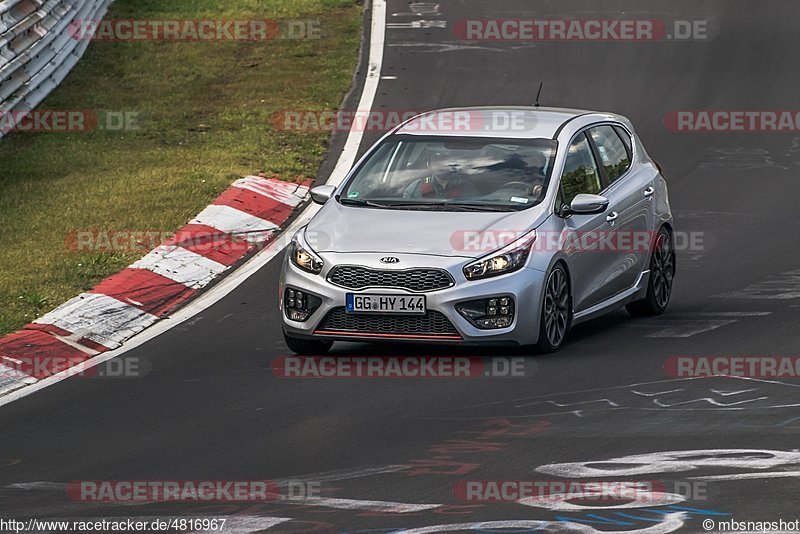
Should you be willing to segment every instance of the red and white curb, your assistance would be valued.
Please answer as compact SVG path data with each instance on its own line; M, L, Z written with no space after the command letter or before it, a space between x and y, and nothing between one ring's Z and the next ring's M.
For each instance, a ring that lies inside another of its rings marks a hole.
M0 395L6 394L68 369L100 353L119 348L124 342L182 306L202 289L253 250L264 246L275 239L294 210L307 197L310 181L301 184L250 176L236 181L194 219L175 233L172 237L120 272L104 280L91 290L70 300L16 332L0 338Z
M250 239L259 240L259 231L271 236L262 250L222 279L215 286L184 306L183 287L161 277L161 285L146 281L132 281L127 278L156 276L146 269L127 269L98 285L92 292L112 297L123 303L150 305L156 309L143 311L155 316L180 308L169 316L170 321L159 321L142 333L127 340L124 346L110 351L91 347L91 342L80 332L64 335L49 333L33 324L0 340L0 407L63 380L71 371L88 369L140 345L156 337L213 305L277 256L286 245L285 240L276 240L258 219L276 224L287 221L283 211L293 209L307 193L308 185L288 186L279 181L249 177L236 182L235 187L270 198L274 211L268 216L259 216L244 209L246 197L232 206L218 199L213 206L227 206L257 217L245 230ZM360 99L356 109L372 109L381 76L385 38L386 0L373 0L367 73ZM66 371L41 378L19 371L20 364L30 358L38 343L46 348L52 345L69 354L75 348L79 353L72 354L78 365L65 366ZM339 185L356 162L365 130L353 124L327 184ZM228 210L213 208L202 213L164 245L182 246L182 231L191 235L201 229L213 229L215 224L230 224L231 219L223 217L217 222L214 215ZM206 247L187 246L183 247L216 262L229 265L246 254L218 248L213 243ZM310 204L282 231L288 235L304 226L319 209L318 205ZM171 299L162 294L177 289L177 294ZM75 339L84 339L79 344Z

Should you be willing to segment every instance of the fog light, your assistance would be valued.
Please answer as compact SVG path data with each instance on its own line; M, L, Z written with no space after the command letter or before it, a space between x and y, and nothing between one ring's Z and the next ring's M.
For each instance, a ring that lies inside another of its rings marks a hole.
M512 322L512 318L508 316L503 317L499 317L486 319L478 319L474 324L479 328L485 329L502 328L510 326Z
M322 303L321 298L311 294L309 294L297 289L287 288L284 293L283 307L287 318L294 321L305 322Z
M491 297L491 298L460 303L456 305L456 310L474 326L481 329L492 329L509 327L513 323L514 313L514 300L510 297Z
M289 319L294 321L303 322L307 320L310 315L308 312L293 310L287 310L287 315Z

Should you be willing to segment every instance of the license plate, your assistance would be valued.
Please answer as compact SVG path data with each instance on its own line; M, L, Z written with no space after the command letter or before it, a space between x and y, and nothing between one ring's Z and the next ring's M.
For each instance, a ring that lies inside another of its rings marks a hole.
M358 294L348 293L346 296L346 311L349 313L381 313L404 314L424 314L426 310L425 296L415 295L389 294Z

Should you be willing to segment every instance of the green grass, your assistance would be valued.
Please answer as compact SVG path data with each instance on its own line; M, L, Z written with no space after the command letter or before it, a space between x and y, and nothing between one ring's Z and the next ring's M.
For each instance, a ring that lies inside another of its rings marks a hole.
M97 131L78 133L10 133L0 143L0 335L14 330L136 260L143 252L75 252L65 245L68 233L78 230L174 230L186 222L238 176L261 172L290 180L314 176L324 154L328 135L320 132L277 132L271 125L273 113L287 109L336 109L350 84L360 39L361 7L351 0L116 0L106 19L298 19L319 21L322 39L307 40L191 42L93 42L68 79L38 108L138 112L139 130L121 132Z

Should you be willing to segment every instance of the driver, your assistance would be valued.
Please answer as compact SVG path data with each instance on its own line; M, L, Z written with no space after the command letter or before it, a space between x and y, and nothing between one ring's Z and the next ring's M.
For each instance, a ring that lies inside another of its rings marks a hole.
M546 177L545 172L545 168L547 163L545 155L540 151L538 150L531 154L530 159L534 170L532 178L531 191L531 196L537 198L540 196L543 190Z
M503 163L507 165L513 160L512 172L505 173L509 180L498 187L494 194L501 196L508 195L512 192L536 199L539 199L545 187L547 158L541 151L535 150L521 155L514 155Z
M440 150L436 150L429 147L426 151L428 172L425 176L412 182L403 192L403 198L463 199L478 196L479 192L473 183L466 179L459 171L462 166Z

